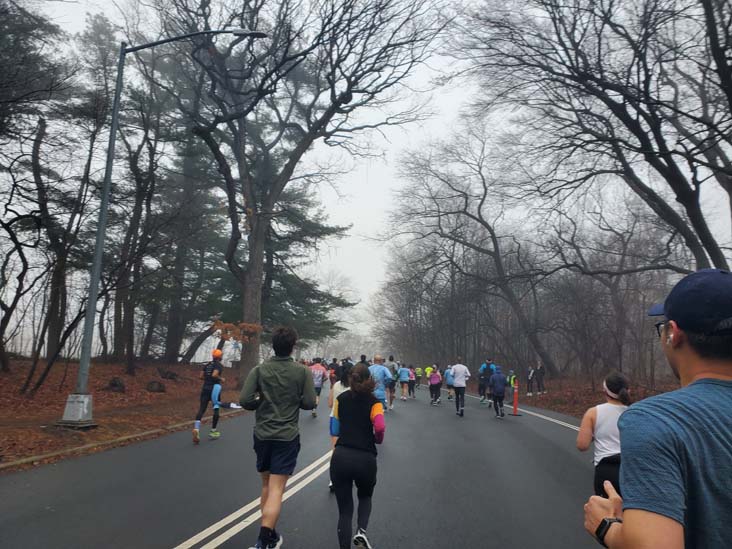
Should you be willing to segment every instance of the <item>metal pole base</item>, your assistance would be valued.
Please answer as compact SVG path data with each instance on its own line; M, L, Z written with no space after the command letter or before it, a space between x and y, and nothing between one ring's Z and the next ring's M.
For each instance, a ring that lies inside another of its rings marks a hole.
M63 417L60 421L56 422L56 425L63 427L75 429L89 429L98 426L92 419L92 394L70 394L67 399Z

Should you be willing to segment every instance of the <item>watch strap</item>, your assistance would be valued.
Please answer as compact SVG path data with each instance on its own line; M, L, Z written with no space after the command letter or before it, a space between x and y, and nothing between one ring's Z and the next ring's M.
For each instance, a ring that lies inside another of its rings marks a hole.
M613 518L604 518L600 523L597 528L595 532L595 536L598 542L606 548L605 537L611 526L615 523L621 523L623 522L621 518L611 517Z

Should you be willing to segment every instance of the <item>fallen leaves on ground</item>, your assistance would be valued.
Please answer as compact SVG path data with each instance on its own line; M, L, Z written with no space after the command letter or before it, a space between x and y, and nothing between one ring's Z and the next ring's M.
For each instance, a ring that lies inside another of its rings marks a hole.
M78 363L56 365L41 389L32 398L19 393L30 367L28 362L15 361L11 367L11 373L0 374L0 453L0 463L6 463L21 459L92 444L100 444L122 437L164 428L183 422L192 422L198 409L201 381L197 378L201 367L185 365L162 366L158 364L139 366L134 376L126 375L124 365L95 363L91 366L89 388L93 398L94 421L98 424L97 428L79 431L56 427L55 422L62 418L67 396L75 390ZM115 393L105 389L113 377L118 377L125 383L125 393ZM165 393L151 393L145 389L150 381L161 381L165 386ZM238 401L238 391L225 387L221 401ZM173 371L179 375L177 380L161 379L158 367ZM85 449L82 453L92 453L113 446L106 445L96 448ZM229 386L234 387L234 373L227 372L229 379ZM42 462L57 461L68 456L59 456ZM119 444L129 444L133 439ZM189 429L189 424L180 429ZM212 413L210 406L207 415Z

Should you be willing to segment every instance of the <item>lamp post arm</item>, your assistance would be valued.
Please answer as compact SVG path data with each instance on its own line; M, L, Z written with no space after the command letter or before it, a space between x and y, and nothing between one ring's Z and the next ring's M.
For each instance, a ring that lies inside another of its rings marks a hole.
M132 53L144 49L176 41L178 41L197 36L211 34L233 34L237 36L245 36L262 37L262 33L254 31L250 32L238 32L230 30L204 30L168 38L140 45L127 47L124 53Z

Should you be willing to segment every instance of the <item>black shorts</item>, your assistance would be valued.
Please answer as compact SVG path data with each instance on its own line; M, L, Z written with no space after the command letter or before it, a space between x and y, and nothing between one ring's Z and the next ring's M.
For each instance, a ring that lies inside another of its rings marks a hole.
M317 396L321 396L322 386L320 387L315 387L315 392Z
M449 384L447 386L448 391L449 390L453 390L454 386Z
M396 381L394 380L390 381L389 380L386 384L386 387L391 390L395 390L396 386Z
M409 382L410 381L400 381L400 384L402 388L408 386Z
M296 466L298 456L300 449L300 442L299 435L291 441L260 440L254 435L254 448L257 458L256 468L259 473L267 472L278 475L292 475Z

